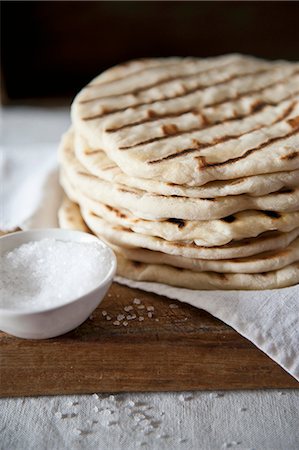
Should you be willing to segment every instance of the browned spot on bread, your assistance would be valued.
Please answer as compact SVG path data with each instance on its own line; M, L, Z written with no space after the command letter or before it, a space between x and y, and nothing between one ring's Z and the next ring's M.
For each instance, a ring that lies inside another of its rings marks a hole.
M294 159L299 156L299 152L297 151L293 151L295 152L292 152L288 154L284 155L279 158L282 160L290 160Z
M293 128L295 128L295 129L299 127L299 115L297 116L296 116L292 118L287 121L289 125Z
M222 273L216 273L215 271L215 275L222 280L227 280L228 278L226 274Z
M167 222L175 224L179 227L177 228L183 228L185 225L185 221L182 219L173 218L169 218L168 220L167 218Z
M262 210L264 211L260 211L264 214L269 217L278 219L279 218L281 217L281 214L275 211L266 210Z
M278 192L281 193L293 193L294 191L294 189L286 187L281 188Z
M162 125L162 127L161 127L164 134L165 135L172 135L178 132L178 127L174 124L164 124L166 125Z
M87 149L84 151L84 154L88 155L87 156L99 153L103 152L102 151L98 149L93 150Z
M106 209L109 209L107 210L111 211L118 217L125 219L127 218L127 216L116 208L113 207L109 205L104 205Z
M198 162L198 168L201 169L205 168L207 166L206 159L206 158L202 156L199 156L196 158Z
M154 118L158 117L157 116L157 114L154 110L150 109L148 110L147 111L147 117L151 119Z
M144 264L142 262L133 260L131 262L134 267L139 268L143 266Z
M251 112L256 112L261 110L265 107L266 103L260 100L256 100L251 106Z
M92 178L98 179L98 177L90 173L79 171L78 172L79 175L87 177Z
M118 191L126 193L130 193L135 194L137 193L132 190L127 189L123 188L118 188Z
M203 125L206 126L210 125L210 122L206 116L202 113L200 113L199 116Z
M228 215L230 216L227 216L221 219L223 221L228 222L226 223L231 223L235 221L236 219L237 218L233 215Z

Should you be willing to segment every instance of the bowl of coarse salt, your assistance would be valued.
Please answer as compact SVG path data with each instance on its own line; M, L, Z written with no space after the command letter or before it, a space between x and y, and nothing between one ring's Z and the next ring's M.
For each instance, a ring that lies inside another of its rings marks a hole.
M58 229L46 229L11 233L0 238L0 265L1 269L0 286L0 329L5 332L18 337L32 339L44 339L54 337L65 333L75 328L84 322L101 302L111 284L116 271L116 258L112 250L98 238L88 233Z

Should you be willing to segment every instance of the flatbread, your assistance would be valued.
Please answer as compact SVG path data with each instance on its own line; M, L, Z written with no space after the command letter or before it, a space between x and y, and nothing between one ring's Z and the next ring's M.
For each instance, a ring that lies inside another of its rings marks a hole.
M196 272L185 269L177 268L160 264L147 264L129 260L117 255L117 262L118 266L117 271L118 275L138 281L153 282L167 284L173 286L197 290L213 290L217 289L224 290L257 290L274 289L286 287L299 283L299 262L291 264L281 269L259 274L248 274L240 273L236 274L209 272Z
M120 253L117 253L118 266L117 271L118 275L128 278L140 281L153 281L190 289L225 289L272 289L290 286L299 282L299 263L297 262L288 265L280 269L258 274L238 273L234 273L200 272L169 266L165 264L157 264L145 263L124 258ZM66 198L59 212L59 220L66 228L77 229L83 229L85 232L85 227L82 223L79 207Z
M270 230L275 230L285 232L291 231L299 226L299 211L288 213L282 213L271 211L244 211L218 220L206 221L192 221L169 218L171 219L157 221L141 219L135 216L128 210L124 208L116 208L94 200L83 194L73 186L66 176L62 175L64 189L69 198L83 207L87 208L96 215L113 224L128 228L138 233L159 237L171 241L177 241L194 242L198 245L203 246L218 246L226 244L233 240L240 240L246 238L253 237Z
M84 167L87 171L105 181L143 190L160 195L169 196L174 195L193 198L210 198L246 194L254 196L261 196L287 188L299 187L299 170L295 170L286 172L279 172L240 178L231 180L221 181L213 181L202 186L196 187L171 183L166 183L161 181L129 176L120 169L107 155L103 150L94 151L90 149L86 140L81 136L77 134L75 138L74 130L69 130L64 137L65 141L74 148L77 159Z
M194 59L159 60L155 63L139 62L138 69L118 68L119 76L115 78L112 71L99 77L79 93L72 106L72 118L76 131L86 139L91 149L95 151L104 149L108 155L127 175L174 183L196 186L215 180L226 180L267 173L299 169L299 163L299 94L299 63L271 62L235 55L228 55L222 57L204 60Z
M137 217L147 219L161 219L174 218L190 220L209 220L222 218L240 211L251 209L290 212L299 210L299 188L290 189L286 191L274 193L258 197L254 197L247 195L219 197L207 199L157 195L145 191L129 188L123 185L110 183L100 179L89 173L85 169L76 158L72 147L67 145L65 141L61 144L59 152L60 164L71 183L75 186L84 194L95 200L99 200L106 204L115 207L123 207L129 210ZM63 186L63 177L61 180Z
M208 259L214 259L212 260L246 257L273 250L282 250L295 240L299 235L299 227L294 230L287 233L275 232L267 232L255 238L251 238L238 241L233 241L226 245L210 247L199 246L193 243L189 243L174 241L169 241L156 237L133 232L131 229L111 224L82 206L81 211L83 219L92 232L112 244L120 247L133 248L143 248L168 254L182 256L187 258Z

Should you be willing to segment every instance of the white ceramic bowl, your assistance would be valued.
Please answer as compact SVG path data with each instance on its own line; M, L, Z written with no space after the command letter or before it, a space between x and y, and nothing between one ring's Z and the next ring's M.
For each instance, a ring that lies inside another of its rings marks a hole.
M36 241L48 238L52 238L70 242L96 242L105 247L110 249L111 267L105 278L100 280L99 284L96 288L82 296L71 300L60 305L45 309L23 310L0 308L0 329L5 332L18 337L30 339L44 339L54 337L66 333L75 328L84 322L96 308L100 304L111 284L116 271L116 258L112 250L98 238L90 234L78 231L74 231L59 229L45 229L41 230L23 231L5 235L0 238L0 250L1 254L13 249L29 241Z

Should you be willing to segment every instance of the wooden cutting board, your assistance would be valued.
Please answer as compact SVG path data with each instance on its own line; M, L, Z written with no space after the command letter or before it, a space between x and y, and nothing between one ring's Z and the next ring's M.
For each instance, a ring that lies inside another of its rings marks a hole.
M18 339L0 332L0 396L25 396L34 395L134 391L173 391L211 389L298 388L298 383L281 368L252 344L229 327L202 310L152 294L118 285L114 283L103 302L86 322L72 332L57 338L39 341ZM137 316L123 324L124 320L120 320L120 326L116 322L118 314ZM124 312L126 306L132 306L133 310ZM154 306L154 313L146 309Z

